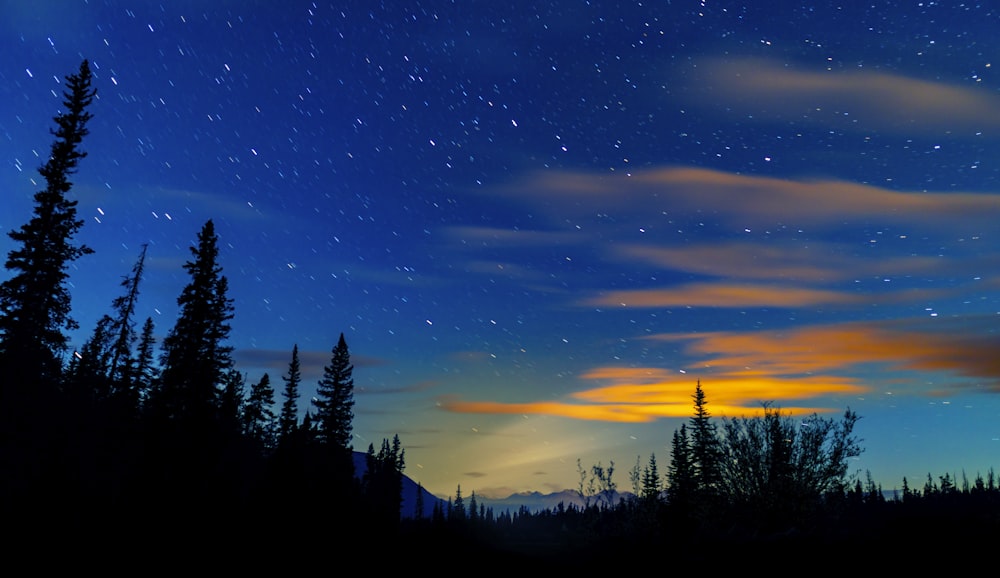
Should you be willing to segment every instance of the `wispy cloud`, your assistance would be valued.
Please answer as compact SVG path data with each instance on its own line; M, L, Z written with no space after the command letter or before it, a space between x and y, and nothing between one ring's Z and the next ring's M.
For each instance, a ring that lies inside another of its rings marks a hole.
M714 416L746 415L759 411L765 402L773 402L791 415L841 410L830 401L864 395L880 387L918 394L937 394L920 384L904 381L907 372L930 372L954 386L1000 393L1000 360L994 353L1000 349L1000 338L969 333L969 324L947 324L947 331L930 324L909 321L892 323L852 322L801 327L782 331L759 332L755 331L661 334L648 339L682 343L685 356L691 360L685 371L670 371L658 367L599 366L580 376L582 382L605 382L599 386L581 389L559 400L531 401L516 403L449 398L441 400L441 407L452 412L503 414L540 414L586 420L621 422L648 422L661 418L690 416L694 381L699 378L709 395ZM883 366L880 381L874 383L860 375L873 365ZM809 400L823 400L813 404L803 403Z
M734 232L755 227L773 228L784 223L810 227L829 226L841 228L852 223L918 223L927 226L980 231L1000 214L1000 196L989 194L967 193L901 192L865 184L835 180L798 180L737 174L704 168L665 167L621 175L594 174L560 171L540 173L495 192L549 210L555 222L588 219L597 227L597 215L607 215L606 221L621 222L624 218L629 226L643 224L651 234L665 227L669 218L706 219L706 215L735 227Z
M850 248L838 243L774 240L766 243L750 241L741 242L727 241L711 244L706 242L681 246L662 246L650 244L628 244L615 247L614 254L618 258L677 271L730 279L773 280L813 283L826 283L873 274L886 275L926 273L941 267L942 259L934 257L911 255L873 259L850 253Z
M891 370L941 372L953 382L1000 392L1000 358L995 354L1000 348L1000 338L991 333L975 331L976 320L963 323L931 320L927 321L846 322L834 324L798 327L780 331L754 332L713 332L689 334L662 334L649 339L683 342L685 353L716 371L726 373L752 371L760 374L788 376L826 374L852 374L871 364L881 364Z
M917 133L973 132L1000 127L1000 98L985 90L861 68L847 69L802 70L773 60L754 58L716 59L697 61L691 70L686 70L686 78L694 88L688 92L691 104L728 110L746 119L770 121L792 119L836 126L843 129L897 131L910 135Z
M233 359L242 370L250 369L269 373L272 379L272 383L281 376L287 374L292 352L291 346L287 351L268 349L256 349L246 348L236 349L233 353ZM313 381L322 377L325 366L330 363L332 354L332 346L330 351L321 351L299 350L300 371L303 381ZM351 363L356 368L381 366L386 364L386 360L362 355L351 354Z
M841 292L803 288L766 285L716 283L694 283L666 289L626 290L608 292L582 301L582 305L612 307L616 306L649 308L654 307L760 307L791 308L818 305L853 304L865 302L868 298Z

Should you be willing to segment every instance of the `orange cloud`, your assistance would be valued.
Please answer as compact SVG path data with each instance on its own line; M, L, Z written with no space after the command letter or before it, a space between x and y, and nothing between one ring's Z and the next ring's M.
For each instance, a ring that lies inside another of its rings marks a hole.
M772 60L749 58L707 60L696 64L690 94L692 103L701 106L724 108L745 118L749 116L758 120L797 119L848 129L861 126L866 130L899 130L911 134L918 132L973 132L1000 126L1000 100L988 91L861 69L845 71L835 70L810 71L798 70Z
M564 417L587 420L635 423L647 423L662 418L686 418L692 415L694 380L689 376L674 374L672 378L652 382L632 383L626 381L573 393L567 401L542 401L519 403L487 401L465 401L452 398L440 401L440 406L446 410L461 413L511 414L516 415L528 414ZM763 403L777 400L790 401L826 395L862 394L868 389L853 383L848 379L813 377L794 380L747 374L716 377L703 386L709 394L710 412L716 417L748 415L761 411ZM653 368L597 368L590 376L639 374L644 379L663 371ZM781 404L781 410L791 416L832 411L828 408Z
M667 415L658 415L650 406L641 406L606 404L594 404L588 405L554 402L507 403L487 401L474 401L446 400L440 402L440 406L445 410L462 413L509 414L519 415L524 414L546 415L588 420L635 423L652 421L658 417L667 417Z
M767 375L808 375L861 370L866 364L883 364L899 370L926 371L942 371L984 382L990 390L1000 391L1000 339L994 336L984 336L961 327L939 332L932 324L922 325L900 323L849 322L838 324L815 326L768 332L723 332L692 334L670 334L652 337L656 339L687 342L684 353L703 359L705 364L718 371L740 371L748 369Z
M975 335L968 330L978 326L977 320L956 325L964 331L945 331L911 322L885 323L852 322L770 332L725 332L659 335L650 339L686 342L685 353L697 359L686 373L653 367L598 366L580 376L583 380L609 383L571 393L565 400L511 403L449 399L440 402L444 409L461 413L540 414L588 420L623 422L648 422L667 417L680 418L691 416L694 376L697 372L709 397L711 415L731 417L758 413L765 402L771 402L792 416L843 409L800 403L809 399L865 395L873 386L860 376L871 365L886 365L898 371L943 372L972 380L975 386L1000 393L1000 338ZM901 383L897 376L884 376L880 379Z
M582 304L592 306L655 307L764 307L789 308L825 304L851 304L865 302L865 298L855 295L841 292L803 288L745 284L695 283L667 289L627 290L608 292L596 297L584 300Z

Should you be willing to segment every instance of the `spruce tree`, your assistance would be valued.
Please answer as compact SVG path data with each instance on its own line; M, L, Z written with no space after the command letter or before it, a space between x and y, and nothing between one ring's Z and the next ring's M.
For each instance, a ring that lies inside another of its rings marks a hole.
M671 446L671 462L668 468L668 500L673 508L686 513L690 507L694 492L694 468L692 461L690 443L686 424L682 424L680 428L674 431Z
M261 448L267 450L274 446L276 417L272 407L274 403L274 390L271 386L269 374L265 373L259 381L252 385L243 410L243 430L245 435Z
M642 497L648 501L654 501L659 499L660 493L662 488L658 468L655 457L655 454L651 454L648 464L643 470L642 481Z
M119 410L133 412L138 408L138 396L135 386L135 361L132 356L132 347L136 339L133 317L138 296L138 289L142 274L146 250L145 244L138 260L133 267L131 275L124 277L121 285L126 292L112 301L114 316L105 314L98 322L92 334L79 351L75 352L70 364L68 382L73 391L75 404L78 400L87 399L102 402L113 400Z
M330 364L325 367L323 377L319 382L316 397L313 402L317 409L316 414L320 440L328 446L342 450L351 451L353 408L353 370L347 345L342 332L337 343L333 350Z
M299 397L298 387L301 381L301 374L297 343L293 348L291 360L288 369L288 374L282 376L285 386L283 393L284 400L279 417L278 432L279 443L285 443L296 430L298 423L298 410L297 401Z
M153 318L147 317L143 325L136 350L135 363L132 372L132 384L133 394L139 409L144 409L147 401L158 381L158 371L154 364L155 347L154 326Z
M229 322L233 316L233 306L228 294L228 282L218 262L218 240L212 220L208 220L198 235L197 246L191 248L193 259L184 265L192 280L183 290L177 301L180 311L176 324L163 341L161 382L155 404L160 415L166 419L192 425L195 429L207 427L215 421L219 404L219 396L232 366L231 347L224 344L230 332Z
M695 489L701 500L710 502L718 494L721 480L721 444L716 427L707 408L707 398L698 380L695 392L692 397L694 401L694 414L689 421L691 426L690 447L690 454L693 467Z
M34 195L34 213L28 224L7 234L19 246L8 253L5 268L14 275L0 285L0 386L0 404L20 410L27 401L24 396L39 394L34 388L55 388L62 370L62 357L67 347L67 336L62 332L79 327L71 317L71 299L66 284L70 263L93 251L84 245L74 245L73 238L84 223L77 216L77 201L66 198L72 187L70 176L77 170L78 161L88 154L79 148L82 140L89 132L86 126L93 115L87 111L97 92L91 87L92 77L88 60L83 60L77 73L66 77L63 106L67 110L54 118L57 128L48 160L38 171L45 181L46 187Z
M143 244L141 253L132 270L131 275L125 276L121 284L126 293L111 302L116 315L113 320L115 333L111 353L109 375L115 394L133 406L137 405L137 397L134 384L134 360L132 356L132 347L136 339L134 316L139 293L139 284L142 278L148 244Z

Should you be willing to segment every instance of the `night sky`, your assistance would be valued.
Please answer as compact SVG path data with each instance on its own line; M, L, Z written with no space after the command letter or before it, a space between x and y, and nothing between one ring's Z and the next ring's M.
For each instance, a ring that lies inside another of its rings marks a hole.
M406 451L406 474L434 493L492 496L578 487L577 465L615 462L617 483L628 489L627 470L653 453L665 472L671 434L691 413L691 394L700 379L714 416L751 414L766 400L793 414L858 412L865 453L850 468L890 489L947 473L972 477L1000 464L1000 66L1000 13L988 3L891 2L868 8L859 3L664 1L342 1L0 1L0 252L15 247L6 234L28 222L66 77L89 58L98 94L72 194L86 223L76 240L95 249L71 270L75 346L82 345L148 242L139 318L153 317L160 338L174 325L190 247L203 224L213 218L235 308L230 344L250 383L268 372L279 393L295 343L306 371L300 407L303 412L341 331L355 362L355 450L399 434Z

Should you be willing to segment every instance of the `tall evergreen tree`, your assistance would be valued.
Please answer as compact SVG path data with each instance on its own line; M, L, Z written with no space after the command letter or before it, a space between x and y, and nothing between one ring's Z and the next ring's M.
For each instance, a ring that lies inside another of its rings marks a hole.
M671 462L668 468L668 498L671 505L676 509L685 510L690 507L694 492L694 467L692 461L689 436L688 437L686 424L682 424L680 428L674 431L671 446Z
M143 244L141 253L130 274L124 278L121 285L125 290L125 294L115 299L112 304L115 313L114 324L115 333L112 347L109 371L109 375L116 395L132 405L137 404L137 397L134 385L134 360L132 356L132 347L136 339L134 316L139 293L139 284L142 278L148 244Z
M369 509L369 516L376 525L385 528L393 527L399 523L402 506L402 490L403 470L405 466L404 452L397 434L391 443L385 438L378 453L374 452L374 446L370 443L366 457L366 471L363 477L365 496Z
M659 499L662 488L660 477L655 457L655 454L651 454L648 464L643 470L642 479L642 485L641 489L643 498L649 501L654 501Z
M71 299L66 284L69 264L92 251L89 247L74 245L73 238L84 223L77 216L77 201L66 198L72 186L70 177L77 169L78 161L88 155L78 147L89 132L86 126L93 115L87 110L96 95L88 60L83 60L77 73L66 77L66 89L63 94L65 111L54 118L57 127L48 160L38 171L46 183L45 188L34 195L34 213L28 224L7 234L19 246L8 253L5 268L14 274L0 285L0 386L0 404L22 410L23 396L38 393L24 390L56 386L62 369L62 357L67 347L67 336L62 332L79 327L71 317Z
M298 388L301 380L300 364L297 343L293 347L291 360L288 369L288 374L281 377L285 384L283 393L284 401L281 409L278 428L279 443L285 443L296 429L298 424L298 410L297 401L300 395Z
M70 387L74 390L74 404L83 398L104 402L113 399L119 410L133 412L138 406L138 397L134 382L135 362L132 355L132 347L136 339L133 317L138 296L138 286L141 279L146 251L145 244L139 258L132 270L132 274L125 277L121 284L126 293L112 300L113 315L104 315L98 322L91 336L71 360L68 379Z
M418 481L417 484L413 518L416 520L424 520L424 500L422 483Z
M140 409L144 409L146 401L152 392L158 380L158 371L154 364L155 348L154 323L151 317L147 317L143 325L136 350L135 363L132 373L132 387L134 391L134 395Z
M316 397L313 402L317 409L315 416L318 422L320 440L329 446L344 450L351 451L353 411L353 370L347 345L342 332L337 343L333 350L330 364L325 367L323 377L319 382Z
M197 428L207 427L215 420L221 389L232 366L231 347L224 344L230 332L229 322L233 316L232 300L228 296L228 282L218 262L218 241L212 220L205 223L198 236L197 246L190 249L194 260L185 263L184 267L191 277L191 281L183 290L177 301L181 311L176 324L163 341L161 382L155 402L158 412L166 419L192 423Z
M690 444L690 454L693 467L695 490L699 495L699 500L705 502L710 501L718 494L721 477L721 470L722 448L716 425L712 420L707 408L708 402L699 380L697 383L695 392L692 397L694 401L694 415L688 420L691 427Z
M272 407L274 403L274 390L271 386L269 374L265 373L258 382L252 385L243 410L243 432L262 449L269 449L274 446L276 417Z

